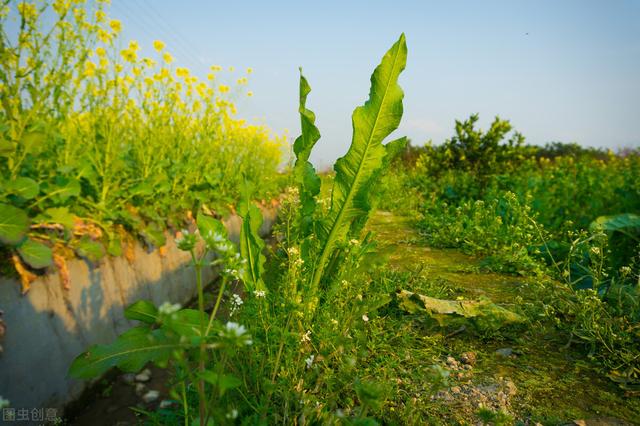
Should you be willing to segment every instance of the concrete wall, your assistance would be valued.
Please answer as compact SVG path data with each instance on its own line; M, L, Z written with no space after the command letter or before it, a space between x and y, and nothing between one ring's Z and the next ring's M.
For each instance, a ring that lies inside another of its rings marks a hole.
M0 310L4 311L6 334L1 344L5 350L0 355L0 396L9 399L13 408L57 408L60 413L63 406L77 398L90 383L67 378L67 371L74 358L92 344L110 342L134 324L124 318L124 307L140 299L148 299L157 304L167 301L184 304L196 296L195 274L190 264L189 254L181 251L176 247L173 237L168 236L166 251L162 256L157 249L148 253L140 244L135 247L135 259L131 264L123 257L105 257L97 266L78 258L68 262L71 281L69 290L64 289L57 273L53 272L41 277L34 282L26 295L21 295L19 281L0 276ZM240 230L241 218L232 215L225 223L231 239L237 241ZM266 236L275 220L276 210L264 210L265 220L261 232ZM212 270L208 269L202 274L206 283L215 278Z

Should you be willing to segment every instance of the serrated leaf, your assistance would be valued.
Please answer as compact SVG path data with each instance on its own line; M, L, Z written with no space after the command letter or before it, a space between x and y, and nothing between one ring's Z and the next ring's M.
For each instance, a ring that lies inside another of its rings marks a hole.
M95 345L75 359L69 369L69 376L80 379L87 379L101 376L113 367L117 367L126 372L138 372L147 362L165 363L175 349L180 348L179 337L169 336L161 329L152 330L146 326L139 326L131 329L118 337L113 343L105 345Z
M403 91L397 83L398 77L406 65L407 51L404 33L400 38L385 55L371 77L371 87L368 100L364 105L355 109L352 119L353 129L352 143L346 155L338 160L334 167L336 174L333 187L331 208L324 226L319 229L321 249L313 277L312 286L317 287L322 280L327 265L337 245L346 240L352 223L368 213L371 207L368 192L375 182L387 152L381 142L398 127L403 113Z
M155 305L151 302L147 300L139 300L131 305L125 309L124 314L126 318L132 320L137 320L149 324L155 323L158 317L158 310Z
M87 237L83 237L79 242L76 248L76 251L78 255L87 259L95 263L99 262L103 258L105 254L105 250L102 244L98 242L94 241Z
M5 244L14 245L19 244L25 237L29 229L29 219L26 212L23 210L7 204L0 203L0 241Z
M31 199L37 196L39 192L40 188L37 182L30 178L26 177L19 177L14 180L5 183L4 188L7 192L14 194L23 198L27 200Z
M307 236L311 231L312 218L316 205L316 197L319 193L321 188L321 181L309 159L313 147L320 138L320 133L318 129L315 125L315 114L310 110L306 108L306 101L311 89L306 79L302 74L302 70L300 70L299 103L299 110L301 122L301 135L295 140L293 148L296 158L293 172L295 181L298 185L300 200L300 210L299 208L300 219L301 237Z
M117 257L121 256L123 251L122 248L122 241L119 235L109 235L109 243L107 249L107 253L112 256Z
M40 269L52 265L53 261L52 252L51 248L42 243L29 239L28 239L18 248L18 252L21 258L34 269Z

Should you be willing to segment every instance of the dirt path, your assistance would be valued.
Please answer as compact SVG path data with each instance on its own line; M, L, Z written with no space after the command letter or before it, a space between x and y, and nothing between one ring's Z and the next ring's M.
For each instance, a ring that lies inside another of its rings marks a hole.
M601 373L595 370L592 363L578 350L567 346L567 337L552 327L535 324L528 326L516 335L485 339L464 332L443 340L444 349L441 364L451 372L449 387L432 397L434 414L449 423L473 424L478 421L477 412L480 404L495 411L505 410L523 424L534 424L531 419L542 419L542 424L611 425L640 424L640 399L627 396ZM483 296L506 308L514 308L516 303L526 303L531 292L526 289L537 284L520 277L481 272L478 260L454 250L433 249L423 245L410 220L387 212L378 212L371 218L368 227L374 233L389 261L389 267L415 271L454 289L453 298L473 299Z

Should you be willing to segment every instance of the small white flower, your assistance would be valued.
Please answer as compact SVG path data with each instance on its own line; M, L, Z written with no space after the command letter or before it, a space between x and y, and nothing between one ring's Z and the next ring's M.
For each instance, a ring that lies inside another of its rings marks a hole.
M312 332L313 331L309 330L301 336L301 341L302 343L306 342L310 342L311 340L310 336Z
M266 292L263 290L256 290L255 292L254 290L254 295L259 298L264 298L266 296Z
M235 322L227 322L224 327L219 334L222 338L223 337L240 340L243 344L247 345L251 345L253 343L248 334L246 334L247 331L245 327Z
M363 314L362 317L363 321L368 322L369 320L369 316L368 318L367 314Z
M240 307L243 303L243 301L241 297L237 294L233 294L232 297L231 303L236 307Z
M6 399L4 399L1 395L0 397L0 409L7 408L10 406L10 401Z
M601 254L600 253L600 251L599 247L592 247L590 250L592 254L597 255Z
M171 315L181 309L181 305L177 303L175 304L171 304L170 302L166 301L164 303L160 305L158 309L159 313L167 315Z
M292 256L296 256L299 255L299 251L297 247L293 246L287 249L288 254Z
M306 358L305 361L307 369L311 368L312 365L314 361L315 357L313 354Z
M349 245L354 246L356 246L360 244L360 242L356 239L352 239L349 241Z
M238 410L234 408L230 412L226 414L226 418L229 419L236 419L238 416Z

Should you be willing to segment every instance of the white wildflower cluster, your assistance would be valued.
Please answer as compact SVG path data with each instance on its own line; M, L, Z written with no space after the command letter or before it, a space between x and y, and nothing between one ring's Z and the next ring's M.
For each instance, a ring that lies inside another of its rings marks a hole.
M352 239L349 241L349 245L352 246L357 246L361 243L356 239Z
M167 301L164 302L164 303L159 306L158 310L160 314L163 314L169 316L173 314L181 309L181 305L177 303L173 304Z
M620 269L621 274L624 276L626 276L630 274L632 270L631 269L629 266L622 266Z
M297 247L293 246L292 246L287 249L287 253L291 256L298 256L299 254L299 250Z
M305 359L306 367L308 369L312 367L315 357L312 353L308 358Z
M369 318L367 314L363 314L362 316L362 320L365 322L368 322L369 320Z
M203 237L203 238L209 249L216 252L225 257L231 257L238 253L233 243L230 242L226 236L221 233L210 230Z
M266 291L262 290L255 290L254 293L255 297L259 298L263 298L266 297Z
M234 408L229 412L226 414L226 418L229 419L235 419L237 418L239 413L237 409Z
M243 304L244 303L242 299L239 295L234 293L231 297L230 301L231 305L231 310L230 315L233 315Z
M223 328L219 333L220 336L227 339L234 340L240 345L251 345L253 342L250 337L245 327L235 322L227 322Z
M601 252L599 247L591 247L590 251L591 251L592 254L597 256L597 255L601 254L599 253Z

